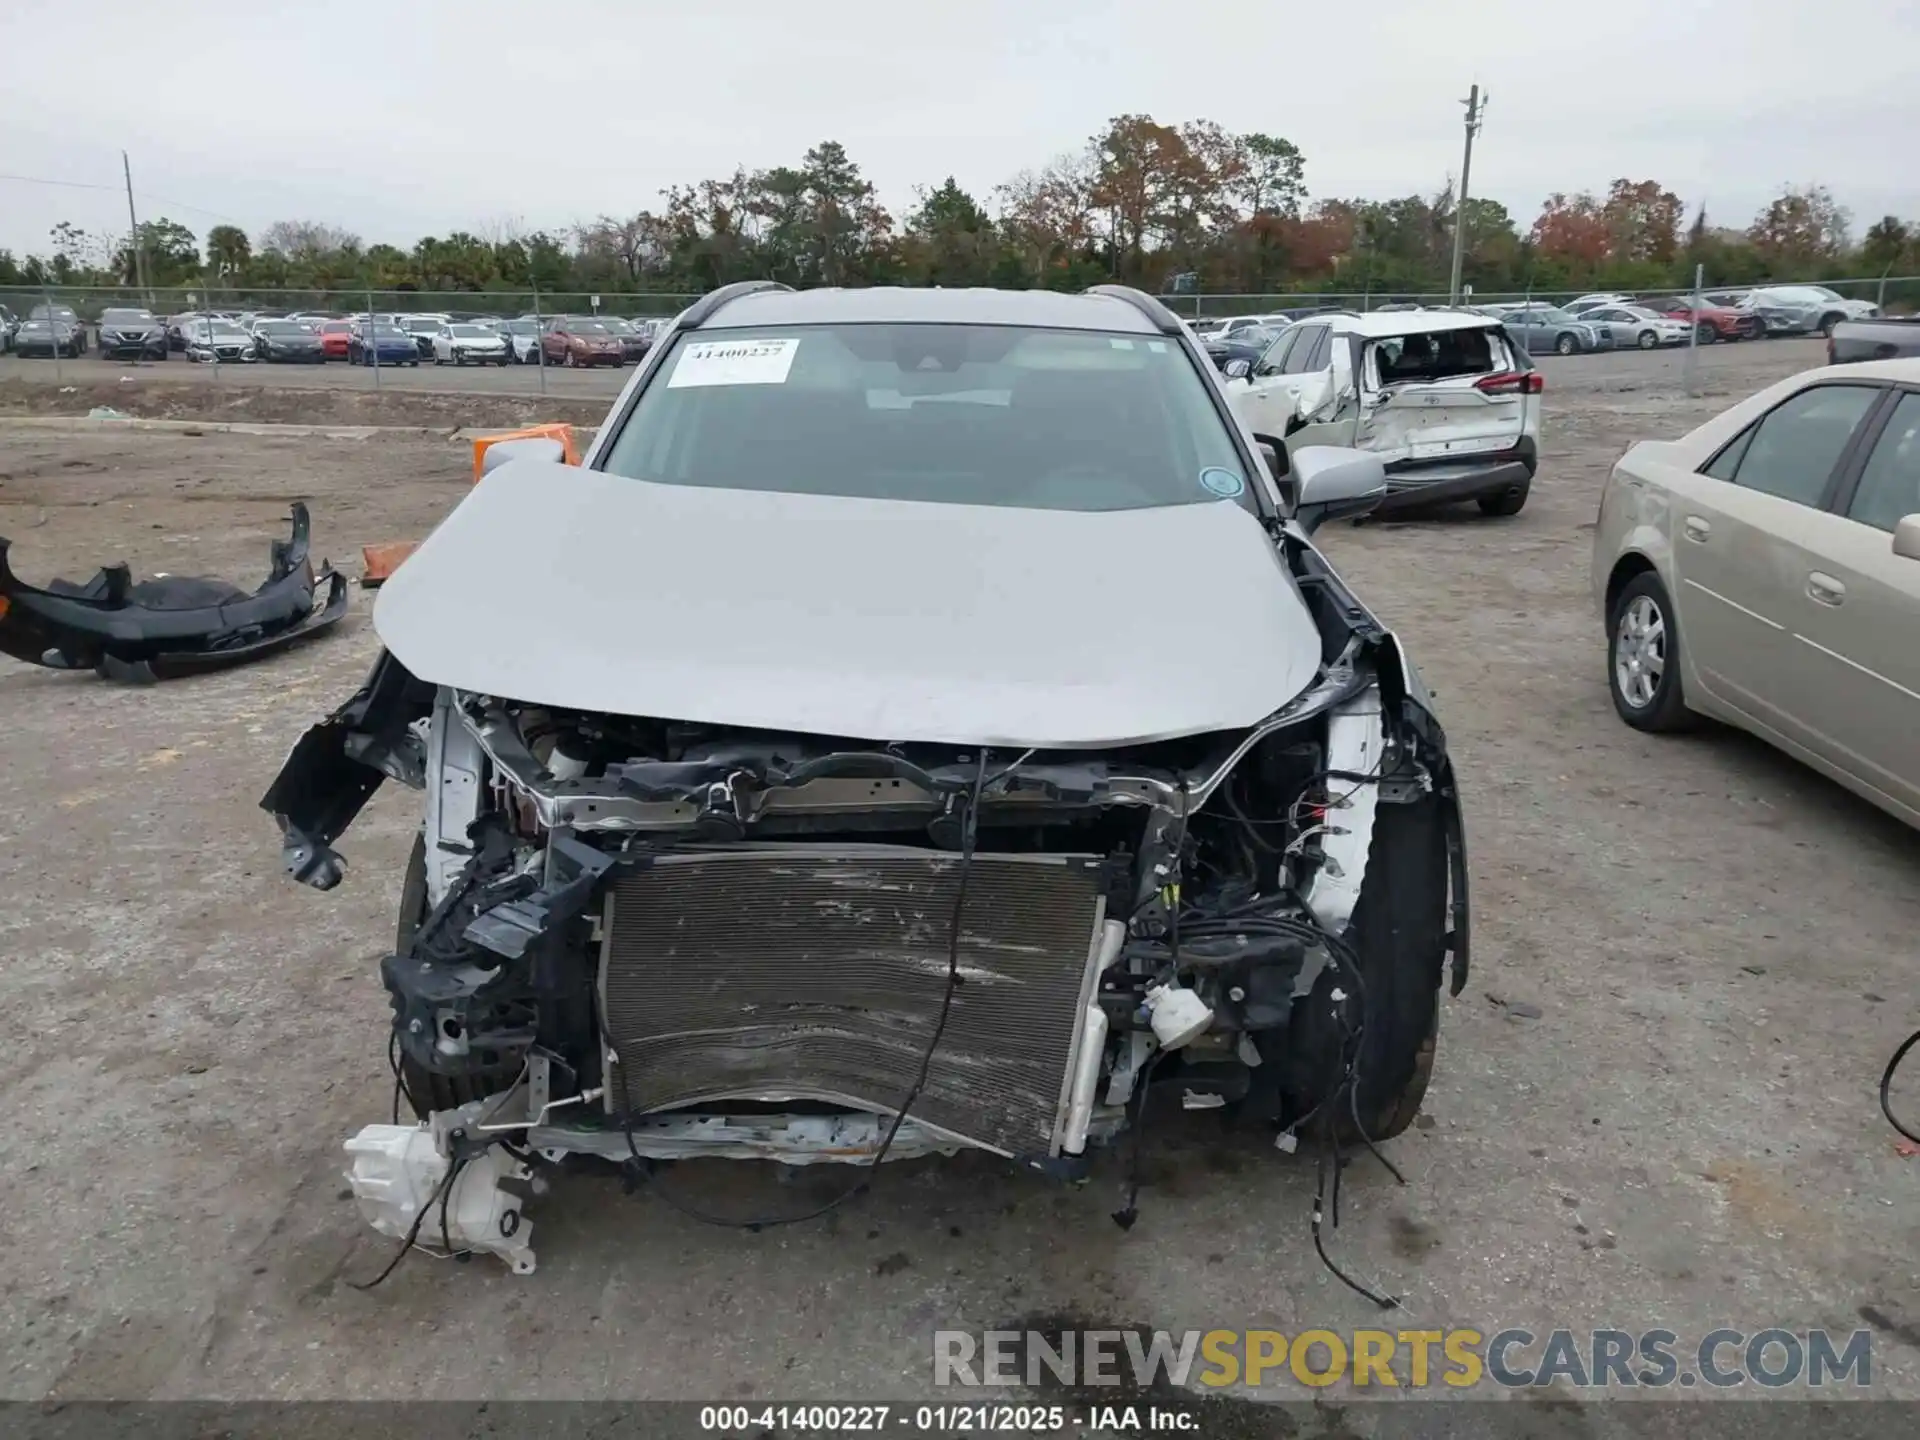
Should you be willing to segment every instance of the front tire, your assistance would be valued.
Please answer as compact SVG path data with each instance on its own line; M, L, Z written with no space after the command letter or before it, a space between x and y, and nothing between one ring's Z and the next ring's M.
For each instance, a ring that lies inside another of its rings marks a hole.
M1819 327L1819 333L1824 338L1831 338L1835 328L1845 318L1841 315L1836 313L1830 313L1822 317Z
M1339 1092L1340 1059L1346 1039L1332 1019L1334 987L1354 989L1347 967L1335 964L1322 973L1308 999L1296 1004L1292 1024L1275 1034L1282 1052L1262 1057L1278 1065L1284 1096L1282 1123L1295 1125L1312 1112L1312 1131L1353 1138L1356 1113L1368 1138L1377 1142L1398 1135L1414 1123L1430 1081L1437 1047L1439 998L1448 943L1449 863L1443 808L1450 800L1429 792L1410 802L1379 804L1365 878L1345 938L1354 953L1364 986L1363 1028L1356 1060L1357 1097L1341 1097L1337 1112L1320 1109Z
M1681 643L1674 606L1658 575L1651 570L1635 575L1621 587L1609 612L1607 661L1609 690L1616 712L1627 725L1651 734L1687 728L1693 718L1685 705L1680 670Z
M1658 335L1653 330L1644 330L1638 335L1636 343L1641 350L1648 350L1657 348L1659 341Z
M1718 333L1710 323L1704 322L1695 322L1695 337L1698 344L1703 345L1712 345L1718 338Z
M421 1119L432 1111L450 1109L509 1090L519 1077L523 1056L518 1051L505 1054L491 1063L475 1064L468 1075L439 1075L423 1069L402 1052L400 1060L400 1074L406 1102ZM417 834L408 856L396 924L395 953L406 954L417 930L429 912L424 837Z
M1561 356L1568 356L1576 353L1578 346L1578 340L1571 334L1562 334L1555 340L1554 351Z

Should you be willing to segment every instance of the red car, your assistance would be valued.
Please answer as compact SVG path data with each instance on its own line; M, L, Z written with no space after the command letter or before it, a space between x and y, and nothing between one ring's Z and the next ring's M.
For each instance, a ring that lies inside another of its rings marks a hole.
M349 347L352 330L352 323L343 319L319 322L318 329L324 360L338 359L345 360L349 358Z
M1765 333L1765 320L1756 313L1708 303L1703 304L1696 310L1691 299L1684 297L1669 297L1646 303L1665 317L1694 322L1699 343L1706 344L1721 340L1730 341L1761 338Z
M619 337L604 323L596 319L577 317L557 317L549 322L541 341L547 365L584 366L604 365L619 368L625 364L625 349Z

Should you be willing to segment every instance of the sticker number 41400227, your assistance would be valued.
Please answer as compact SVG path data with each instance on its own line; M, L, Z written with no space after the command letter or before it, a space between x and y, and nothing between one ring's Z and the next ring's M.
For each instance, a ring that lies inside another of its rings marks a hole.
M684 348L667 383L668 388L768 384L785 384L800 342L798 338L783 338L693 342Z

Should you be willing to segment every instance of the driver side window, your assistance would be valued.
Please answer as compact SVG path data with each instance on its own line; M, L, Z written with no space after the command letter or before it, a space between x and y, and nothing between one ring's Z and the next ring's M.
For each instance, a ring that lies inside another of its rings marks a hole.
M1814 385L1782 401L1724 448L1700 473L1746 488L1817 509L1823 502L1830 479L1853 434L1882 392L1877 387L1849 384Z
M1255 375L1267 375L1284 373L1284 368L1301 335L1300 329L1295 327L1280 337L1261 358L1254 368Z
M1316 367L1314 363L1316 352L1321 349L1320 342L1330 333L1326 325L1300 327L1294 343L1287 353L1282 373L1293 374L1305 373Z

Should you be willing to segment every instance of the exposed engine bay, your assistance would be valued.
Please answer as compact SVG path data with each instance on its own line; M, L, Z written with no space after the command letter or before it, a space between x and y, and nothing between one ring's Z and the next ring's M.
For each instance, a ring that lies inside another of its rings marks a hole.
M540 1161L585 1154L636 1168L694 1155L856 1165L975 1147L1068 1179L1086 1174L1090 1149L1139 1124L1150 1091L1292 1136L1316 1126L1375 1141L1411 1123L1426 1082L1444 963L1458 993L1468 965L1464 843L1445 739L1396 647L1303 545L1300 587L1330 640L1318 680L1257 727L1093 752L903 744L554 709L422 682L384 651L359 694L300 740L262 804L280 823L288 872L321 890L341 882L346 864L332 846L385 777L424 791L424 820L406 878L396 945L380 968L392 1007L395 1087L422 1123L368 1126L351 1144L354 1192L375 1227L412 1243L431 1213L449 1248L494 1251L523 1271L534 1263L518 1195L504 1187Z

